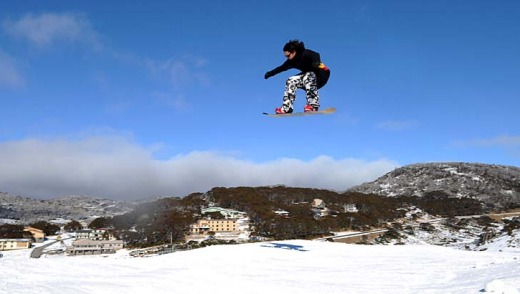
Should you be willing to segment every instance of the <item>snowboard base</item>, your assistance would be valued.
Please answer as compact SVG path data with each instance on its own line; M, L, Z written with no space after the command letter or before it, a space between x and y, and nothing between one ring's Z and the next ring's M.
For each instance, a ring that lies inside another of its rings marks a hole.
M322 110L307 112L296 112L280 114L263 112L263 114L268 116L275 117L283 117L302 116L314 115L325 114L331 114L335 112L337 108L331 107Z

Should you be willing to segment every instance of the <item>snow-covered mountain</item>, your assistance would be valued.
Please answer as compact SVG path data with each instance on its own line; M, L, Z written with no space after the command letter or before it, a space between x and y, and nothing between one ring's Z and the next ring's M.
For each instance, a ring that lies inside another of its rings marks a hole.
M493 165L474 163L424 163L404 166L386 174L372 182L366 183L353 187L349 191L388 196L410 196L445 195L449 197L469 197L483 202L490 208L515 208L520 206L520 168L511 166Z
M15 196L0 192L0 219L14 219L18 220L22 223L27 223L44 220L49 220L59 218L80 220L91 217L104 217L116 215L131 211L135 205L122 201L103 199L87 196L68 196L46 200Z

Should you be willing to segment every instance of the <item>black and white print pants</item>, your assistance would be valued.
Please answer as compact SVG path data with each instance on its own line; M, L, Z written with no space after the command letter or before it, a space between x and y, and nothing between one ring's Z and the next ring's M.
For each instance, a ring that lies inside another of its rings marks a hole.
M305 90L306 94L307 104L313 106L318 109L319 105L319 97L317 85L317 81L316 74L312 72L301 73L301 74L289 77L286 82L286 88L284 93L282 109L286 112L288 112L293 109L293 104L296 98L296 90L301 89Z

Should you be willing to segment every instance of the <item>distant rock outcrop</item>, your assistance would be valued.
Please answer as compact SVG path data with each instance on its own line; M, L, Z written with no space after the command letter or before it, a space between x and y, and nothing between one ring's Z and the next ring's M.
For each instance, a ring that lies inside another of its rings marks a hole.
M0 192L0 219L14 219L18 220L22 223L29 223L34 221L49 220L57 218L72 219L78 220L93 217L106 217L125 213L131 211L135 205L122 201L102 199L86 196L69 196L45 200L41 199L35 199L18 196L14 196Z
M461 198L466 197L476 199L483 202L488 208L515 208L520 207L520 168L511 166L481 164L477 163L458 163L428 163L407 165L388 173L372 182L362 184L351 188L350 191L387 196L416 196L420 197L440 195L446 197L454 197Z

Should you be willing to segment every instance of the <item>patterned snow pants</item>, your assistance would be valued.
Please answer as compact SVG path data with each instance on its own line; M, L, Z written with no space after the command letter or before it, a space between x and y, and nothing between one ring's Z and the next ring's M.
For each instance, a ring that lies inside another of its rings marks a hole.
M286 112L288 112L293 109L293 104L296 98L296 90L301 89L305 90L306 94L307 104L313 106L318 109L319 105L319 96L318 91L316 74L313 72L306 72L293 76L289 77L286 82L286 88L284 93L282 109Z

